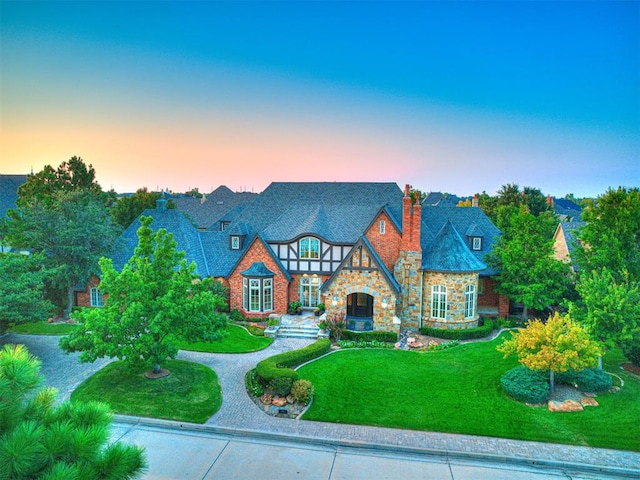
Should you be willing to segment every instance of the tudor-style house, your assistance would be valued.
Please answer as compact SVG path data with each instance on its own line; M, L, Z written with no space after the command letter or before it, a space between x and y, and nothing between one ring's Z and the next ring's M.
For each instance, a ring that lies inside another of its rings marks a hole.
M436 205L421 205L419 196L407 185L403 191L394 183L335 183L274 183L239 208L223 214L206 229L196 228L179 209L169 210L161 199L155 210L147 210L142 215L153 217L152 229L165 228L172 233L189 261L194 261L199 275L216 277L228 287L230 309L237 309L249 318L286 313L290 302L299 301L304 309L312 309L323 302L329 315L344 311L351 328L359 330L415 330L422 326L442 328L468 328L477 326L480 316L507 316L509 300L493 292L495 271L488 268L483 260L500 233L478 206L459 207L447 202ZM121 268L132 254L137 242L138 218L123 234L120 248L113 256L115 268Z

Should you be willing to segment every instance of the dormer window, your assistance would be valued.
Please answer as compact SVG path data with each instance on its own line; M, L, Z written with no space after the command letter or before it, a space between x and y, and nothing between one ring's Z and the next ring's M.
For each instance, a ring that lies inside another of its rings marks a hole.
M477 251L483 250L482 249L482 237L472 237L472 250Z
M230 237L230 248L233 250L239 250L241 247L241 240L240 236L234 235Z
M300 250L300 259L318 259L320 255L319 256L320 247L320 243L318 239L313 237L306 237L299 240Z

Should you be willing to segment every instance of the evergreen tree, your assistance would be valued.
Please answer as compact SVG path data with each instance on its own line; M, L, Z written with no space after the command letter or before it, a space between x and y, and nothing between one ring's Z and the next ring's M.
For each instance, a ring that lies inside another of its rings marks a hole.
M0 479L54 479L67 480L132 479L140 475L146 468L143 448L117 443L109 443L109 429L112 417L108 405L96 402L55 404L56 392L51 388L38 388L41 382L39 361L30 355L23 345L6 345L0 353Z

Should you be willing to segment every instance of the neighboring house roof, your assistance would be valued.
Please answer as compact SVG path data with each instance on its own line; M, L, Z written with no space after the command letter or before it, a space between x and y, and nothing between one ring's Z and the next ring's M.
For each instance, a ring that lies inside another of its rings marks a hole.
M18 188L27 181L27 175L14 174L0 174L0 217L6 216L8 210L16 208L16 202L18 198Z
M455 195L447 193L437 192L428 192L422 202L422 206L456 206L461 199Z
M203 196L202 198L188 197L179 197L173 198L177 209L185 213L195 224L198 228L215 230L220 228L216 223L221 220L226 220L225 216L232 210L240 210L255 199L258 195L250 192L235 193L225 186L220 186L208 195Z
M587 223L580 221L573 222L560 222L560 228L562 229L569 253L570 256L572 256L576 248L579 247L579 241L576 236L576 233Z
M260 233L266 242L284 242L305 234L313 234L335 243L355 243L378 212L386 205L395 222L401 219L401 200L403 193L395 183L352 183L348 182L286 183L274 182L251 203L242 213L237 221L230 226L229 232L239 234L238 228L241 223L250 231L242 233Z
M575 221L579 222L581 217L582 207L570 200L565 199L561 198L554 198L553 204L555 213L564 221L571 222Z
M441 272L477 272L486 269L486 265L474 256L466 243L448 219L433 241L423 253L422 268L427 270Z
M450 222L453 228L461 238L470 254L474 256L476 260L486 266L481 272L481 276L496 275L498 271L485 265L485 255L491 252L494 242L502 234L499 230L479 207L456 207L449 204L435 206L423 206L421 227L421 244L423 251L423 268L430 269L425 252L431 251L431 246L437 242L437 238L446 223ZM469 249L466 237L473 237L482 236L481 250L474 251Z

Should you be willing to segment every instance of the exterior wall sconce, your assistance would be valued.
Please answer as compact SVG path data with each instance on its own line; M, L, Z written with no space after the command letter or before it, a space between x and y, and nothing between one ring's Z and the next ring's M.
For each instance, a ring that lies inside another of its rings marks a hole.
M387 297L384 297L382 300L381 305L383 309L386 309L388 306L388 301Z
M335 295L332 299L332 304L333 306L337 306L338 304L338 297L336 296Z

